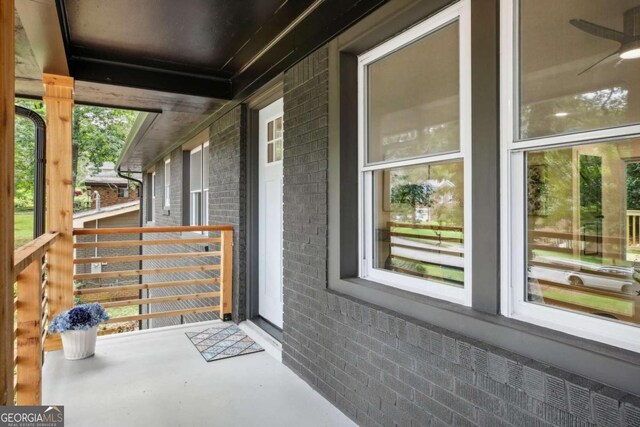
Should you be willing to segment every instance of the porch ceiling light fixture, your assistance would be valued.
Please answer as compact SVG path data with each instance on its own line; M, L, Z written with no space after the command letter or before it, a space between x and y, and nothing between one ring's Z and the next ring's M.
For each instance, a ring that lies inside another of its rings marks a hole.
M593 64L578 74L578 76L588 71L609 58L618 55L621 60L634 59L640 58L640 5L627 10L623 13L623 32L619 31L580 19L570 19L570 24L584 32L600 38L616 41L620 45L618 49Z
M569 115L569 113L568 112L560 111L562 112L558 112L553 115L556 117L565 117Z

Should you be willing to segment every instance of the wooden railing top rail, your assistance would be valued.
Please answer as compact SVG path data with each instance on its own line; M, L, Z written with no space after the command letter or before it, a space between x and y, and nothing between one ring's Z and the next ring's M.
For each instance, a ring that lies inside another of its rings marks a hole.
M433 230L442 231L455 231L462 232L464 227L452 226L445 226L429 224L421 224L405 223L390 221L386 223L390 227L404 228L419 229Z
M20 273L35 260L44 256L49 247L54 243L59 236L59 232L52 232L50 233L46 233L15 250L14 255L14 275L16 276Z
M208 231L232 231L234 226L227 224L224 225L192 226L169 226L147 227L108 228L90 229L74 229L73 234L76 235L99 235L122 234L158 233L169 232L185 232Z

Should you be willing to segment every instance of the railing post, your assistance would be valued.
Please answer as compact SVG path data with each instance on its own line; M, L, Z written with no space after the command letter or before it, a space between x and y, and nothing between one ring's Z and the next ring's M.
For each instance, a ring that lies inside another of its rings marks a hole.
M71 77L43 74L47 129L46 153L47 163L46 170L47 192L47 225L49 231L56 231L60 233L59 239L49 252L49 316L53 317L62 311L72 307L73 303L73 190L72 163L72 142L73 98L74 81Z
M233 243L233 230L225 230L221 232L221 253L220 262L221 266L220 277L220 318L226 321L231 320L232 308L232 289Z
M14 274L13 267L14 223L13 214L14 198L13 194L14 180L14 104L15 91L14 22L14 0L1 0L0 5L0 237L0 295L0 406L13 405L13 386L14 376L13 372L14 354L13 344L14 326L14 299L13 290Z
M42 270L41 259L38 258L19 274L17 280L17 311L18 315L17 354L17 380L16 401L18 405L41 405L42 379Z

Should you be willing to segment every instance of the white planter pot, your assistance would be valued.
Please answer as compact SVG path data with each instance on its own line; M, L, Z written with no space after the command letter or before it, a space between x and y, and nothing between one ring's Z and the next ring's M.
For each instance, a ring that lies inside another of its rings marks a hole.
M97 325L87 330L74 330L61 333L64 355L67 360L77 360L86 358L91 356L95 353L95 349L97 334Z

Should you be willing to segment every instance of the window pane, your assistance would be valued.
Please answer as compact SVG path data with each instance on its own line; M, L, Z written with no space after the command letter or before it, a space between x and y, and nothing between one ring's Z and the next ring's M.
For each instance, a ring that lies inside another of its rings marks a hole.
M388 169L374 172L374 218L374 267L409 275L421 277L455 286L462 287L464 282L463 223L464 216L463 161L454 161L445 163Z
M203 163L202 182L203 188L205 189L209 187L209 147L208 145L203 147L202 154L202 161L203 159L202 165Z
M459 149L459 50L458 23L455 22L373 63L368 66L368 162L376 162L451 152Z
M281 161L282 159L282 146L283 142L282 139L278 139L280 140L276 140L275 145L275 161Z
M520 23L521 43L521 76L520 138L530 138L625 125L640 122L640 59L624 59L632 48L640 48L639 42L619 42L610 38L624 38L621 33L639 35L633 28L634 12L636 25L640 22L640 3L636 0L563 0L521 0ZM610 30L591 31L589 22L605 27ZM609 58L594 66L600 60L610 55ZM624 13L635 7L637 11ZM581 23L572 20L587 21Z
M209 225L209 193L206 189L203 193L203 218L202 225Z
M268 143L267 146L267 163L272 163L274 160L274 143Z
M640 138L626 141L584 145L527 153L528 247L528 291L526 297L528 301L636 324L640 324L639 299L640 288L638 268L640 259Z
M201 221L202 209L201 201L202 193L200 192L191 193L191 225L202 225Z
M189 164L190 172L190 190L193 191L200 190L202 187L202 150L191 153L190 158L190 166Z

